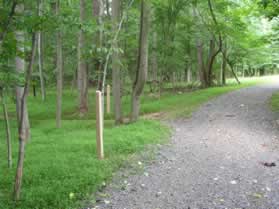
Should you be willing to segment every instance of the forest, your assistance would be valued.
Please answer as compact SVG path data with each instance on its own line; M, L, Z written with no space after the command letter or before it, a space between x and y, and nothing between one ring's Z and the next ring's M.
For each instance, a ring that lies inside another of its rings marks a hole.
M93 194L107 185L114 173L136 159L135 155L147 150L149 145L166 144L171 134L171 129L162 121L185 117L189 118L202 104L222 94L264 82L279 73L279 20L279 0L35 0L0 0L0 140L0 209L19 208L23 209L72 208L82 208L87 200L91 205L98 201ZM98 138L102 134L104 156L98 158ZM100 93L100 102L96 101L96 91Z

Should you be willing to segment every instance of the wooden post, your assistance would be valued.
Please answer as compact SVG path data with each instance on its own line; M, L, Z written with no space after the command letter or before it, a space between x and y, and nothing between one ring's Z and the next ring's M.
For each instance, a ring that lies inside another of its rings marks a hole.
M99 159L103 159L104 158L103 141L103 120L102 95L101 91L96 91L96 138L97 154Z
M107 113L110 114L111 112L111 107L110 109L111 105L110 102L111 104L110 99L110 94L111 90L110 85L107 85L107 103L106 101L107 107Z

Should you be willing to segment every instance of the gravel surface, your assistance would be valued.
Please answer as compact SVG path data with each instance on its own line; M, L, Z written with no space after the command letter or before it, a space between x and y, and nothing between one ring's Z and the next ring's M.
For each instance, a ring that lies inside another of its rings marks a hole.
M103 197L98 200L98 205L92 208L107 209L212 209L234 209L238 208L253 209L279 209L279 128L274 115L269 109L268 103L272 93L279 89L279 85L270 84L238 90L219 97L205 104L195 113L191 119L177 120L169 123L174 129L170 146L163 146L158 153L155 163L149 164L136 162L137 166L141 167L144 171L139 174L127 176L123 178L114 179L110 185L102 191ZM274 164L270 163L276 163L275 167L266 167Z

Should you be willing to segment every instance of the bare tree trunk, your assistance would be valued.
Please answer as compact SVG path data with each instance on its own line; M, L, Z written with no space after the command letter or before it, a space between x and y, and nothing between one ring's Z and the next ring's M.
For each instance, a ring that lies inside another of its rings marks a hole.
M103 0L93 0L93 16L97 21L98 26L99 28L97 32L94 36L93 38L93 42L96 44L97 48L102 48L103 46L103 17L104 9ZM95 68L95 72L98 73L98 80L97 87L100 91L101 90L102 76L101 71L102 73L102 61L97 57L93 59L94 66Z
M22 118L23 122L22 127L23 133L25 138L28 139L30 134L29 132L30 126L29 122L27 106L24 106L24 108L22 108L22 103L21 99L23 95L24 89L22 86L16 86L16 103L17 119L19 123L22 114ZM17 44L17 50L23 53L24 53L24 32L22 31L17 31L15 32ZM17 56L15 61L16 63L16 72L19 74L24 74L25 72L25 62L24 58ZM24 5L22 4L18 4L16 8L16 13L21 14L24 12ZM20 124L17 125L20 126Z
M191 60L187 68L187 81L189 84L192 80L192 62Z
M80 116L84 116L83 115L88 112L88 78L87 74L86 61L85 61L83 52L85 47L85 36L84 32L81 28L79 32L78 45L78 77L78 94L79 106L79 110ZM85 22L85 0L80 0L80 22L83 23Z
M221 74L221 85L226 85L226 74L227 60L226 61L227 57L227 51L226 42L224 42L222 57L222 61Z
M230 68L233 75L238 84L242 84L241 83L238 78L236 73L235 73L233 64L230 62L228 58L226 58L227 63Z
M155 31L154 31L152 35L152 52L151 63L152 75L152 79L153 81L157 81L158 74L158 70L157 53L157 35Z
M62 36L60 28L59 28L56 35L56 85L57 89L56 100L56 127L59 128L61 127L62 111L62 107L63 87L63 63L62 44ZM59 14L60 6L60 1L58 0L57 1L55 5L55 13L58 17Z
M148 64L148 42L149 20L149 10L148 1L146 0L142 0L141 3L141 16L139 44L138 66L137 67L136 77L135 81L133 85L132 100L131 122L137 121L139 116L140 110L140 97L144 89L144 86L147 78Z
M214 39L211 39L209 43L209 51L206 67L206 76L207 86L210 86L212 83L212 73L213 69L214 59L215 58L214 55L215 44Z
M45 101L46 94L45 90L45 86L43 73L42 56L42 33L40 30L38 33L38 63L39 71L40 81L41 91L42 101ZM38 15L41 16L42 16L43 6L42 0L38 0Z
M198 67L199 79L201 83L202 87L206 87L207 86L206 79L204 63L203 58L203 45L201 40L197 40L197 53Z
M108 18L110 15L110 1L109 0L105 0L106 6L106 11Z
M7 107L4 96L3 90L0 89L0 100L2 99L3 112L5 124L6 134L7 150L8 167L11 168L12 166L12 154L11 139L11 135L9 119Z
M21 188L22 182L23 171L25 152L25 145L27 138L28 140L29 135L26 134L26 130L25 129L26 125L24 125L25 121L24 116L26 114L28 114L28 112L24 113L24 109L27 109L27 98L29 90L30 82L32 74L32 70L35 58L35 57L37 38L36 34L33 34L32 39L32 46L31 59L26 73L25 86L22 88L24 89L22 94L20 98L19 98L21 102L21 109L19 118L19 147L18 160L16 174L14 188L14 198L16 201L20 199Z
M121 76L120 61L120 57L117 51L115 50L114 49L112 56L112 81L114 104L114 110L115 124L118 125L122 123L122 115L121 94ZM113 29L114 33L117 33L119 23L120 19L120 6L121 8L120 0L112 0L112 15ZM118 41L116 40L113 44L113 48L115 49L119 47L118 45Z

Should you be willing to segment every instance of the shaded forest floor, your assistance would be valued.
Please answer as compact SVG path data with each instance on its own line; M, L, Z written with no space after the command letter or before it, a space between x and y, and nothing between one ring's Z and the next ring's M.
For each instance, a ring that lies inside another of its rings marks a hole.
M69 90L64 90L63 101L63 113L62 130L55 129L55 91L49 90L47 94L47 102L41 102L39 96L35 98L30 95L28 105L32 130L32 137L27 145L22 195L22 199L16 207L11 199L18 145L17 140L17 129L15 119L15 104L11 100L8 104L11 120L14 164L12 169L7 169L6 156L5 131L1 131L0 151L1 155L0 168L1 172L0 179L0 209L19 208L23 209L38 208L75 208L84 199L103 186L111 177L114 172L133 158L134 154L144 150L148 144L158 144L166 142L170 133L169 128L157 121L151 120L142 120L134 124L124 125L120 127L114 127L111 114L105 116L105 151L106 159L102 161L97 161L96 154L95 136L94 91L90 93L89 115L82 119L76 114L75 101L77 95ZM164 113L164 118L188 117L203 103L219 95L241 88L254 85L267 79L248 79L241 85L231 84L225 87L217 87L186 93L164 93L159 100L146 93L142 99L141 114ZM123 97L124 113L127 117L130 108L129 97ZM4 130L3 118L1 116L0 127Z

